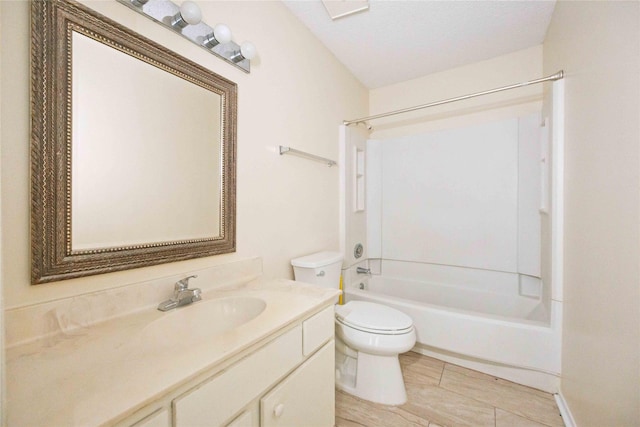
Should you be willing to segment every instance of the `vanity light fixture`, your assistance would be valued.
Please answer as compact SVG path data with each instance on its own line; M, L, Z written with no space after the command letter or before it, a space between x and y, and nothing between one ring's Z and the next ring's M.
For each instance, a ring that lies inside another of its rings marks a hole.
M250 61L257 55L257 50L253 44L246 42L240 46L232 40L231 30L225 24L216 24L213 28L202 21L202 13L199 7L195 2L188 0L183 2L179 5L174 3L170 0L116 0L120 3L156 22L170 29L176 34L183 36L207 51L248 73L250 72Z
M200 23L202 19L202 14L200 9L198 5L191 1L184 1L180 7L179 12L174 15L171 19L171 26L176 29L180 29L184 28L188 25L196 25Z
M243 60L250 60L255 57L257 51L254 45L250 42L244 42L241 46L239 50L235 52L230 58L235 64Z
M222 24L216 24L213 29L213 32L205 36L203 43L207 48L212 48L220 44L224 44L230 42L232 38L232 35L230 29L226 25Z

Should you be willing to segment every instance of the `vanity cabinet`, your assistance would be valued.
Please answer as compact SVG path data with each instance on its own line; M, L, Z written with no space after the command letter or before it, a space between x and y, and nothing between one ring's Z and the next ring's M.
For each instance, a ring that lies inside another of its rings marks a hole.
M333 426L334 420L334 299L339 291L280 279L266 280L258 279L247 281L238 279L237 285L210 290L199 304L162 314L153 307L145 307L85 325L93 307L112 307L125 297L143 301L142 294L155 286L146 285L83 298L74 297L7 312L11 321L7 336L11 338L7 354L7 392L11 405L6 424L12 426L79 426L106 425L116 427L276 426L315 427ZM50 327L52 316L74 326L69 328L60 323ZM242 265L241 272L253 271ZM31 326L29 318L37 319Z
M172 400L173 423L174 427L217 426L244 427L263 426L333 426L335 394L334 385L334 342L333 305L312 316L276 337L262 347L252 352L229 367Z

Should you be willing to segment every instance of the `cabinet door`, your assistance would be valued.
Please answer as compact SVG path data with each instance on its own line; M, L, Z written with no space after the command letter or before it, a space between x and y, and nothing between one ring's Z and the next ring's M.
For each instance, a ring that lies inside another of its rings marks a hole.
M334 368L335 364L334 341L332 340L322 348L260 400L261 426L266 427L276 426L307 427L332 427L335 422L335 377Z

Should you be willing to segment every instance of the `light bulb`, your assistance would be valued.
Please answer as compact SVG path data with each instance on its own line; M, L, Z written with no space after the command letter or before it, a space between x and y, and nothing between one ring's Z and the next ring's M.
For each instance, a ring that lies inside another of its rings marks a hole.
M257 52L256 48L252 43L248 42L244 42L241 46L240 52L244 58L250 60L256 56Z
M214 27L214 33L213 31L214 36L218 42L224 44L224 43L228 43L232 38L232 34L230 28L223 24L216 24Z
M175 28L180 29L184 28L188 25L196 25L201 22L202 16L201 10L197 4L191 1L184 1L180 7L180 11L171 18L171 26Z
M213 32L205 36L202 44L208 48L212 48L220 44L228 43L232 38L231 31L226 25L222 24L217 24L214 28Z
M232 56L229 59L235 63L238 63L245 59L250 60L256 56L257 52L255 47L252 43L248 42L244 42L241 46L239 51L234 52Z
M196 25L201 22L202 16L201 10L197 4L191 1L184 1L180 7L180 14L187 23L191 25Z

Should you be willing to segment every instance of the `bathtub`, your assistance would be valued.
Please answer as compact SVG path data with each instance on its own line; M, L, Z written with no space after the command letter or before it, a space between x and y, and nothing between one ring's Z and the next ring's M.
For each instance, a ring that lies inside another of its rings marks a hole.
M534 297L523 295L517 274L383 260L371 270L383 273L367 275L355 274L355 266L345 272L345 301L358 300L375 302L396 308L412 317L416 329L417 341L415 351L548 391L554 392L560 370L560 318L561 304L551 301L544 302L542 296Z

